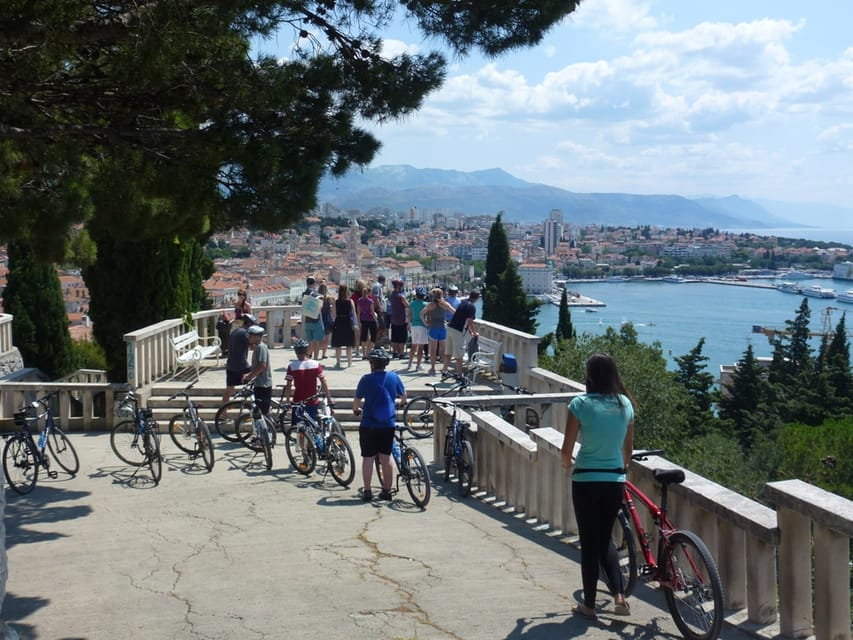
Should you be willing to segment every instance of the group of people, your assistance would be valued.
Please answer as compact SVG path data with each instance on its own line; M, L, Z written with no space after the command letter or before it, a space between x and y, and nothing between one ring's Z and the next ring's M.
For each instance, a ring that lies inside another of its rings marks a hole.
M615 360L607 354L597 353L587 358L585 378L586 391L569 403L561 455L563 466L572 469L572 500L580 537L583 602L572 609L575 614L590 620L596 619L596 586L603 566L614 601L614 614L630 615L611 533L623 500L627 471L633 450L634 404L620 376ZM397 405L406 403L406 389L398 373L386 369L392 358L403 358L409 329L413 338L408 363L421 365L426 330L432 373L441 352L448 371L451 357L456 358L457 372L461 373L465 330L476 336L473 322L478 291L474 290L455 306L440 288L433 289L428 302L426 288L418 287L410 303L402 292L402 281L392 281L390 320L392 353L375 347L379 309L373 291L358 294L373 302L356 305L344 285L340 285L331 337L340 361L340 348L346 348L350 363L357 317L361 321L360 309L365 309L364 322L376 329L362 329L362 339L372 347L366 354L371 370L359 380L353 401L353 414L360 416L359 441L362 459L362 500L373 500L371 485L375 459L378 455L383 483L378 498L390 501L392 475L391 460ZM226 371L225 403L238 383L255 382L255 395L265 413L269 412L272 384L268 349L262 340L264 332L250 313L243 312L240 326L231 334ZM287 367L285 397L288 402L299 402L315 396L319 384L334 410L322 365L308 355L313 353L311 345L319 334L306 332L306 340L298 340L294 346L297 358ZM352 342L339 335L336 343L335 332L344 321ZM318 401L305 408L316 419ZM309 278L305 295L309 295L315 279ZM248 349L253 349L251 365L247 361ZM457 293L456 287L449 287L448 294ZM580 441L577 458L573 448ZM446 342L446 349L442 353L439 345Z

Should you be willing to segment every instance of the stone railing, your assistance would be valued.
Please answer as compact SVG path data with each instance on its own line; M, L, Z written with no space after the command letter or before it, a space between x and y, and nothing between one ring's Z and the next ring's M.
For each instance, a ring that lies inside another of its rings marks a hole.
M13 342L12 325L13 315L0 313L0 355L4 354L12 350L14 346Z
M514 330L502 325L482 320L474 320L477 332L487 338L495 340L501 343L501 353L510 353L514 355L517 361L519 377L519 386L529 387L528 372L538 365L538 345L541 339L534 335Z
M63 428L70 431L110 430L115 423L114 404L117 396L121 396L127 391L127 385L104 382L81 382L3 382L0 388L0 430L5 431L14 430L13 414L34 400L54 392L58 392L51 402L51 411Z
M127 351L127 382L134 388L146 387L174 370L175 356L171 339L191 330L196 330L201 338L216 336L215 326L223 310L206 310L192 314L190 325L183 319L169 319L124 335ZM301 336L301 327L298 322L301 309L299 305L283 305L281 306L257 307L252 311L265 326L268 334L268 343L271 347L290 343L291 334L295 331Z
M684 483L671 487L669 508L673 520L679 527L696 532L706 543L715 559L723 582L727 622L760 637L803 638L813 635L818 640L850 640L850 540L853 535L853 503L798 480L768 483L767 496L777 507L776 511L688 471ZM471 419L477 494L506 510L523 513L532 526L561 533L574 542L577 529L571 501L571 472L561 466L562 423L546 424L528 434L489 411L476 411L467 415ZM630 479L653 500L660 499L660 488L653 482L653 469L676 467L664 458L652 457L631 465ZM443 444L450 415L445 408L436 409L434 454L436 460L443 460ZM648 533L655 530L647 516L643 524Z

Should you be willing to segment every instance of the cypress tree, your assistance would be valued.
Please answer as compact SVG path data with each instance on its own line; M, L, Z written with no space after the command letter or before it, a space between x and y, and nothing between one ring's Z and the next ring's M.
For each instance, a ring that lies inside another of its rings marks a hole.
M20 352L26 366L38 368L53 379L71 372L75 366L71 339L68 329L68 322L59 278L54 264L37 260L28 241L11 241L8 246L9 268L8 280L4 295L4 309L13 316L13 329L14 341Z
M563 288L558 314L558 321L556 329L556 340L570 340L574 338L576 334L571 319L571 315L568 303L568 292Z

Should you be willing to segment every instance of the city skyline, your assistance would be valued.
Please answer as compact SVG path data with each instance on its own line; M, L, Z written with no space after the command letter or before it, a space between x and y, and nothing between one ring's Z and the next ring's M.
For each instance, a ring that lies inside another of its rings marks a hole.
M384 146L371 165L397 164L468 171L499 167L521 178L579 192L667 193L689 196L737 194L747 198L823 203L846 207L853 176L845 169L853 163L853 47L845 28L853 7L824 1L805 5L791 1L738 3L731 0L698 5L667 0L584 0L570 17L551 31L539 45L489 60L476 56L451 61L444 87L427 98L419 112L401 121L369 126ZM422 43L413 28L399 26L386 33L385 52L425 52L436 43ZM283 36L273 42L279 56L288 57Z

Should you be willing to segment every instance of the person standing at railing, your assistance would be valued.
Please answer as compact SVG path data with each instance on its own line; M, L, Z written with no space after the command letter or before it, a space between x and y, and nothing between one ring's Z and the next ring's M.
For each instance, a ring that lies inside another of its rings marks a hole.
M441 360L445 341L447 337L446 312L454 309L443 298L443 291L437 287L431 291L432 299L421 312L422 321L428 328L430 359L431 368L428 375L434 375L436 371L436 363ZM447 371L446 362L443 370Z
M459 303L448 324L447 339L444 355L444 370L449 371L451 357L455 358L455 370L457 375L463 375L463 360L465 353L465 332L469 332L472 338L479 337L474 324L476 316L476 302L480 296L479 290L472 289L467 299Z
M403 383L397 372L385 370L391 358L390 354L382 348L376 348L369 353L370 373L365 375L359 380L353 401L353 414L361 417L359 429L359 439L361 451L363 484L362 499L369 502L373 496L371 486L375 458L378 454L383 484L379 496L379 500L391 500L392 473L391 456L396 423L396 402L399 397L402 406L406 401L406 391Z
M410 322L410 312L409 303L403 291L403 281L399 279L392 279L392 285L393 289L389 297L390 313L390 342L392 350L392 357L398 358L402 360L404 357Z
M428 344L428 330L421 316L421 313L427 304L426 298L428 293L425 286L418 286L415 291L415 298L409 303L411 320L411 347L407 369L411 369L415 357L417 355L415 371L420 373L421 369L421 362L424 355L424 351Z
M586 365L586 393L573 399L569 405L561 454L563 467L568 468L575 464L572 474L572 500L576 518L581 548L581 567L584 602L573 609L573 613L589 619L595 619L596 588L601 565L606 572L614 600L614 614L629 615L630 609L624 595L624 586L611 533L623 500L627 469L633 449L634 412L632 401L623 383L614 359L606 353L594 353L588 359ZM574 446L580 434L581 444L577 459L573 459Z
M228 356L226 362L226 387L222 399L222 404L229 401L234 391L235 387L241 384L245 375L251 371L248 359L249 345L248 328L257 324L255 317L250 314L244 314L241 319L243 325L231 333L229 340Z

